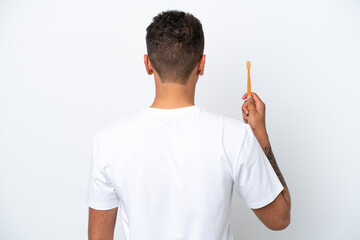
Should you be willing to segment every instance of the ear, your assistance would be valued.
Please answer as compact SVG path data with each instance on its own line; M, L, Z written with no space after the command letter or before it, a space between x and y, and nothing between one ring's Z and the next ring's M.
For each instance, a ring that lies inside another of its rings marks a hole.
M146 70L149 75L152 75L154 73L151 63L147 54L145 54L144 57L144 62Z
M206 55L202 55L202 56L199 61L198 74L202 76L204 74L205 62Z

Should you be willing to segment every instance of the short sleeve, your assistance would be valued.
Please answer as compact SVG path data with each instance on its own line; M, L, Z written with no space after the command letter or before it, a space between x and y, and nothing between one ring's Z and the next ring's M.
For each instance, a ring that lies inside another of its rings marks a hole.
M263 207L272 202L284 188L281 183L262 149L249 125L244 123L239 120L226 117L224 122L223 137L224 150L227 158L230 169L231 175L234 181L234 188L237 193L245 202L248 207L254 209Z
M261 147L248 124L246 127L246 134L242 144L242 147L235 165L234 174L234 182L236 191L244 200L247 206L254 209L265 206L273 201L283 189L282 185Z
M88 183L87 196L87 202L90 207L97 210L106 210L114 208L118 206L120 200L116 192L114 187L109 180L106 175L104 171L104 167L102 156L100 150L99 135L98 133L93 136L93 147L92 151L91 160L90 170Z

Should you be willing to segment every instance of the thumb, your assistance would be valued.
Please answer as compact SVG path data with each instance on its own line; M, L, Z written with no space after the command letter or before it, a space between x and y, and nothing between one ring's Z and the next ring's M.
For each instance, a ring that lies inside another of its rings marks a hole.
M247 101L248 101L249 111L251 112L255 110L256 108L255 109L255 104L254 100L252 96L248 96Z

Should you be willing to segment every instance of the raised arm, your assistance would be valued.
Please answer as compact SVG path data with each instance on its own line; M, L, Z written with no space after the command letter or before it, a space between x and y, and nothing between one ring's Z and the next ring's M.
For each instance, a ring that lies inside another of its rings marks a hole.
M271 230L281 230L286 228L290 223L290 217L291 201L288 187L275 159L270 143L265 124L265 105L258 96L257 94L252 92L252 96L244 103L242 107L244 122L249 124L253 132L265 154L283 186L284 190L280 193L274 201L264 207L256 209L252 209L258 218ZM246 94L241 98L245 99L247 94Z
M113 240L113 238L118 208L117 207L109 210L97 210L89 207L89 214L88 235L88 239L91 240Z

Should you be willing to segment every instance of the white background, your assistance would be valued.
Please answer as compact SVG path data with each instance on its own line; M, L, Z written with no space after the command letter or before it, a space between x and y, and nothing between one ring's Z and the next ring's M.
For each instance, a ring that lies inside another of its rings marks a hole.
M292 198L292 223L286 230L279 232L268 230L244 204L241 198L234 194L231 219L231 225L236 239L328 239L360 239L360 186L360 126L360 102L358 94L360 89L360 3L356 1L180 1L82 1L78 0L40 1L12 1L0 0L0 239L8 240L31 239L44 240L87 239L88 209L85 198L93 134L122 116L151 105L155 92L153 77L146 74L143 63L143 56L146 52L145 37L147 27L155 15L164 10L177 9L192 13L202 22L205 35L206 68L204 76L200 77L194 103L209 110L241 119L241 97L246 91L246 61L251 60L252 87L267 104L267 126L274 153L289 187ZM118 220L115 239L124 239L122 227Z

